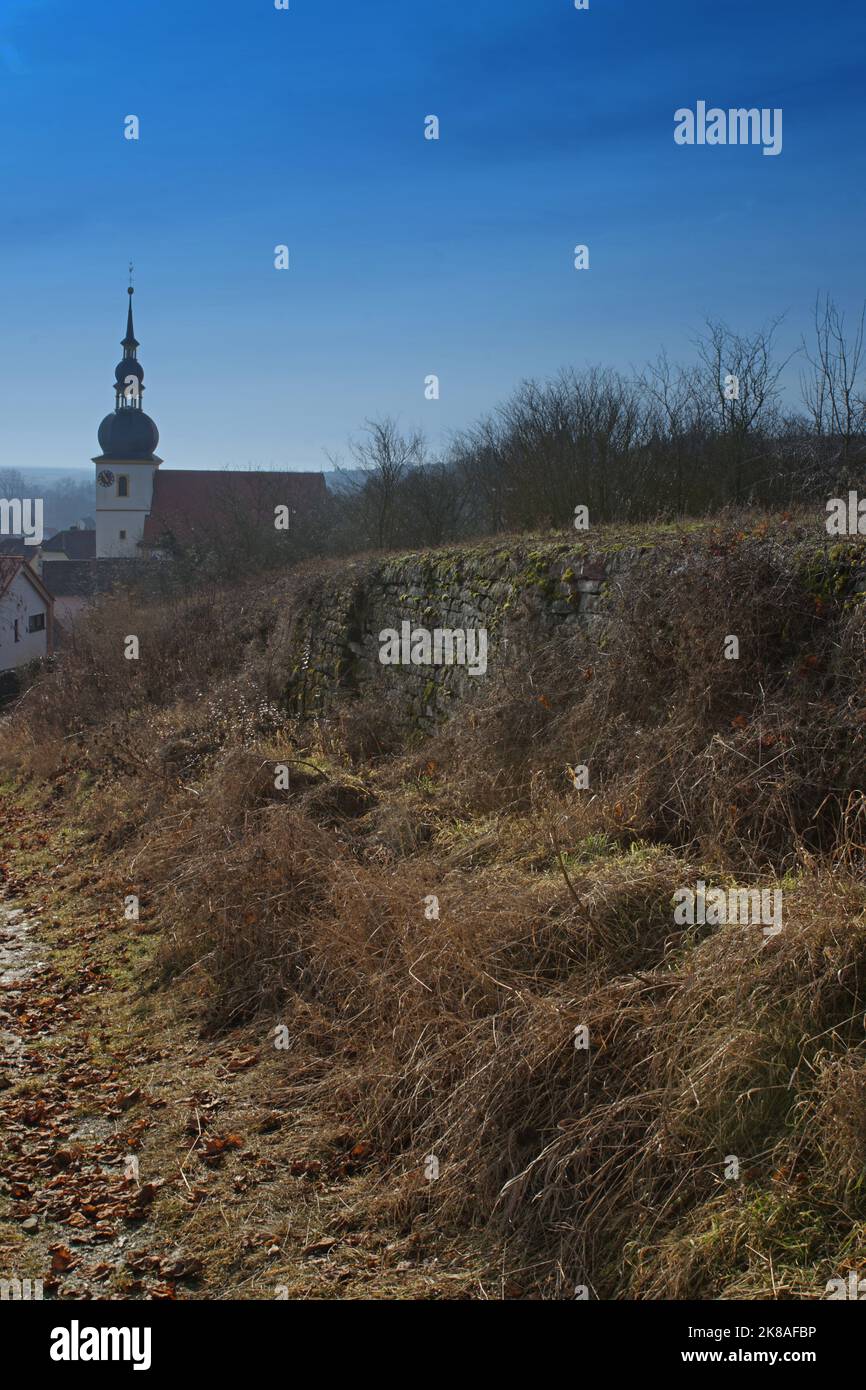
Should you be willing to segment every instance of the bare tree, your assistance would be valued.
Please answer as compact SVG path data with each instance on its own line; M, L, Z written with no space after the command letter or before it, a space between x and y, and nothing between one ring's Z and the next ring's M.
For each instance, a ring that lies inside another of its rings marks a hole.
M423 436L419 431L403 436L391 416L376 420L369 420L365 423L363 439L350 441L350 449L357 466L366 476L360 488L360 500L370 528L372 541L380 550L394 545L396 536L400 485L410 470L425 463L425 446Z
M465 482L456 468L438 460L409 470L401 481L399 507L401 518L401 532L411 545L435 546L455 537L461 530L467 502Z
M225 583L257 571L279 568L284 569L324 550L330 500L298 494L291 473L276 473L252 469L225 471L211 481L206 507L200 507L197 500L185 509L175 505L164 521L164 529L156 545L159 551L173 560L175 573L181 578L216 578Z
M659 483L663 479L672 495L669 499L669 509L678 516L684 512L697 463L696 446L702 433L699 406L700 392L696 368L674 367L663 349L654 362L649 363L639 379L640 387L648 403L646 429L656 466L655 470Z
M778 318L749 337L736 334L723 323L707 320L705 334L697 342L699 356L704 369L699 382L701 405L722 441L730 476L730 491L733 498L742 500L749 487L761 475L751 466L765 462L764 439L778 422L779 380L793 353L780 362L774 356L774 339L782 318Z
M637 447L642 436L644 409L639 392L616 372L594 366L581 374L565 369L551 382L525 381L498 410L497 451L504 480L504 510L506 523L513 526L568 525L577 504L588 505L599 521L628 505Z
M27 484L23 475L17 468L6 467L0 470L0 496L7 499L16 498L23 498L28 495L27 490Z
M810 370L801 373L801 393L816 435L830 443L831 449L824 462L841 463L845 472L855 449L861 452L866 421L866 401L859 380L864 351L865 303L852 333L847 334L844 315L828 294L821 301L820 294L816 300L814 315L814 346L810 349L804 339L803 346Z
M501 428L492 417L486 416L475 425L457 435L452 442L448 462L464 483L465 521L480 532L499 533L505 529L505 505L507 485L501 457Z

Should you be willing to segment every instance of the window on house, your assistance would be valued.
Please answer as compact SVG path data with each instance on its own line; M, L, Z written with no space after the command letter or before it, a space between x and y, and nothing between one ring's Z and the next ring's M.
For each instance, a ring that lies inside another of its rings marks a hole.
M127 536L126 530L120 530L119 537L121 540L125 540Z
M127 475L118 475L117 482L117 495L120 497L129 497L129 479Z
M19 623L19 619L14 619L14 640L16 643L20 641Z
M31 633L45 630L45 613L29 615L28 620L28 632Z

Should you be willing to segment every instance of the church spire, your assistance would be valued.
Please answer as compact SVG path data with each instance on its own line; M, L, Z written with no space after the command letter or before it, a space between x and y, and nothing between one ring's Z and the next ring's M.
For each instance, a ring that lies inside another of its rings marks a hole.
M135 360L137 356L137 349L139 344L134 335L133 318L134 272L133 261L129 262L128 312L126 336L120 344L124 349L125 359Z
M130 283L126 334L122 342L124 356L115 369L113 388L115 396L115 410L101 422L98 438L102 451L101 459L111 459L115 461L147 462L157 466L160 462L155 453L159 440L159 432L153 420L144 412L142 400L144 371L137 357L138 341L134 335L132 304L134 288Z
M124 347L127 357L135 358L139 343L134 334L133 321L133 306L132 297L134 294L134 289L131 285L128 290L129 299L126 335L121 344Z
M126 334L121 343L124 353L123 360L116 366L114 386L117 410L132 409L142 410L141 396L144 390L143 379L143 370L137 358L138 341L135 337L133 322L133 302L134 288L131 282L128 291L128 310ZM132 267L130 263L130 281L132 278Z

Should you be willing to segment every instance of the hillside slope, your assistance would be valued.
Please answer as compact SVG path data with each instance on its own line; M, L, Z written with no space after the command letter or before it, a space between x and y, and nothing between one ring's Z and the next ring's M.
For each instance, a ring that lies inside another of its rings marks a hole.
M415 1297L784 1298L822 1298L827 1280L857 1267L864 1233L866 1145L866 767L866 552L860 539L832 546L813 522L753 517L738 524L601 533L583 546L563 536L325 566L237 594L199 594L162 607L118 599L95 612L57 669L35 683L2 732L7 816L23 817L25 866L42 816L50 871L61 835L70 835L59 948L79 964L90 912L71 872L98 877L98 913L126 966L91 992L120 1010L134 996L137 1027L164 1027L169 1056L147 1059L169 1096L175 1042L225 1065L183 1105L186 1122L231 1075L245 1094L241 1139L211 1155L241 1188L275 1164L250 1206L295 1230L314 1190L318 1225L242 1276L217 1227L206 1282L174 1280L178 1296L274 1297L269 1281L298 1292ZM388 614L417 623L484 619L495 636L483 680L383 666L368 655ZM688 922L676 904L711 889L764 891L774 914L726 923L699 909ZM22 1125L57 1081L53 1063L18 1076L0 1098ZM171 1203L185 1200L172 1171L149 1222L175 1240ZM343 668L315 656L326 613L352 659ZM282 1116L249 1159L249 1130L273 1108ZM564 622L581 579L600 600ZM109 1035L105 1054L130 1078L117 1035ZM298 700L298 681L313 672L316 700ZM13 1232L24 1208L36 1194L6 1207ZM201 1128L188 1138L197 1163L206 1149ZM123 923L129 895L138 898L140 921ZM139 660L123 657L129 634L139 636ZM212 1130L227 1140L234 1110Z

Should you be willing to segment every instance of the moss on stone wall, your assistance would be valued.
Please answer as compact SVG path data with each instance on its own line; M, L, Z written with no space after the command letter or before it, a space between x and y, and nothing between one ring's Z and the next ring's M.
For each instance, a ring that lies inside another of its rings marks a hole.
M483 681L460 666L384 665L379 662L380 632L410 622L413 629L486 629L488 672L494 668L506 638L539 643L563 626L577 625L593 632L604 643L603 615L615 587L629 583L629 574L640 568L644 556L670 554L672 584L691 550L716 554L721 546L798 544L804 585L819 598L860 602L866 589L866 552L861 538L839 543L795 541L787 532L769 534L763 522L751 532L721 532L715 523L608 529L592 540L587 537L486 542L339 564L309 585L294 619L286 694L291 711L303 716L324 714L335 698L380 691L400 717L424 728L447 714L454 699L468 699Z

